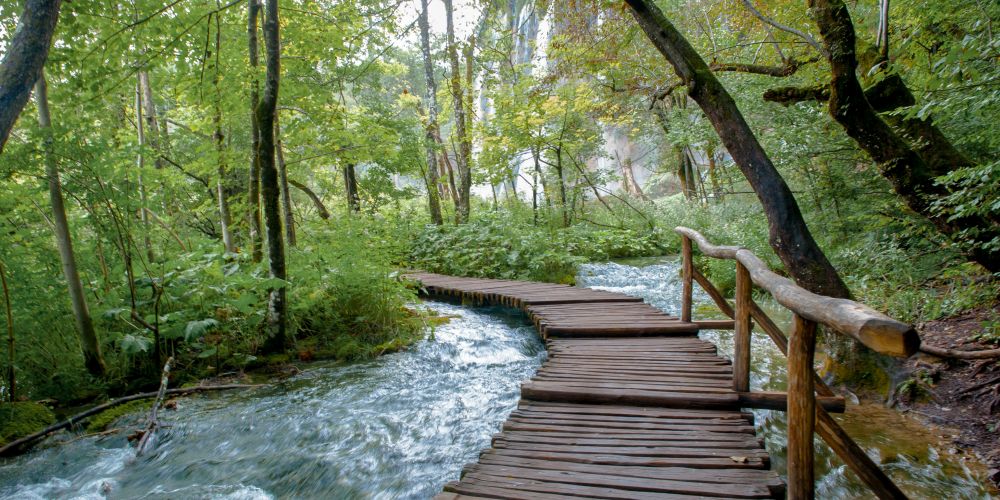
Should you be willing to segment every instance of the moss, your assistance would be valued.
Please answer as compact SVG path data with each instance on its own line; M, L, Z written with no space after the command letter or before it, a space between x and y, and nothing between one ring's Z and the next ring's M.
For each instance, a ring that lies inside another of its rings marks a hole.
M41 404L32 402L0 403L0 445L41 430L55 422L55 416L49 408Z
M89 433L105 431L110 425L123 416L133 413L148 410L151 404L149 400L135 400L106 410L90 418L89 422L85 431Z

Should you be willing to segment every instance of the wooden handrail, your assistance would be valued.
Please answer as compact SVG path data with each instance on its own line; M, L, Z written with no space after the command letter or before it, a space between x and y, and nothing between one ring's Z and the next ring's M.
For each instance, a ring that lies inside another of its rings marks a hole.
M912 326L893 319L867 306L851 300L834 298L815 294L797 285L789 279L772 272L764 262L747 249L734 246L713 246L703 235L692 229L678 226L676 232L696 242L702 253L715 258L736 260L749 271L753 283L768 291L776 301L801 317L829 327L841 333L851 336L876 352L898 357L908 357L918 351L920 343L919 336Z
M813 370L817 323L853 337L879 352L897 356L909 356L919 347L919 338L911 327L856 302L817 295L770 271L765 263L742 247L712 245L702 234L688 228L678 227L676 231L682 236L682 317L691 322L692 282L698 282L725 314L734 320L733 386L744 406L761 407L761 402L770 399L782 399L771 407L788 411L787 468L788 497L792 499L810 499L814 497L813 436L817 432L880 499L906 499L905 495L847 434L828 413L837 401L832 391ZM784 394L749 392L750 345L753 326L755 320L788 358L788 392ZM693 265L692 239L706 256L734 260L736 265L736 285L734 306L730 305L719 290ZM751 282L770 292L778 302L794 313L793 327L787 338L751 298Z

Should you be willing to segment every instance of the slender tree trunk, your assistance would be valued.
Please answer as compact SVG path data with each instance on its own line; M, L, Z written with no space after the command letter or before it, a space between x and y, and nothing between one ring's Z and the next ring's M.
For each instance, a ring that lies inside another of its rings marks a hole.
M343 175L345 183L345 190L349 211L352 213L356 213L360 211L360 200L356 175L356 169L354 164L347 164L343 169Z
M289 179L288 183L299 189L310 198L317 210L320 217L325 220L330 218L330 214L329 212L317 194L305 185L292 179Z
M250 81L251 153L249 175L248 205L249 209L249 236L252 258L253 262L260 262L262 258L262 244L261 240L262 228L260 199L261 201L260 132L258 119L256 115L259 102L258 59L258 19L261 8L261 0L248 0L248 50L251 76Z
M452 0L444 0L446 12L447 48L451 72L451 85L454 113L455 135L458 145L456 152L456 164L458 172L458 196L456 210L456 222L461 223L468 222L470 209L471 181L470 163L471 159L471 145L466 127L466 104L464 99L460 65L454 31L453 12Z
M568 208L567 203L566 183L564 175L564 170L562 162L562 147L555 148L556 158L555 167L558 185L560 200L560 208L563 227L567 227L570 225Z
M213 120L215 127L214 137L217 159L217 198L220 216L220 225L225 252L232 254L236 252L236 246L232 234L232 221L227 192L225 187L227 176L227 167L226 150L222 128L222 93L220 84L221 74L219 55L221 51L221 27L220 16L216 15L215 62L215 72L213 82L215 96Z
M651 0L626 0L636 20L653 44L672 65L687 87L688 93L700 106L712 124L726 147L758 196L769 222L770 232L770 244L796 282L813 292L836 297L848 297L850 292L834 268L813 238L790 190L761 146L730 95L712 73L701 57Z
M441 149L440 138L435 132L438 128L438 114L436 96L437 90L434 75L432 58L429 39L428 0L421 0L421 9L418 21L420 27L421 47L426 85L426 93L425 98L427 102L428 120L425 139L427 154L427 174L429 214L433 223L439 225L444 224L440 206L437 150Z
M61 259L64 276L67 282L69 294L80 339L85 365L89 373L96 377L103 377L106 370L99 343L88 308L82 284L79 277L64 203L56 158L54 154L54 140L48 103L46 82L43 73L36 82L35 91L39 125L43 132L44 141L43 145L53 218L55 236Z
M155 261L155 253L152 246L150 228L149 218L147 210L148 204L148 199L144 179L146 147L147 143L146 138L142 104L142 91L141 82L137 79L136 87L135 102L137 141L140 147L140 150L137 156L137 171L136 176L140 202L140 217L143 233L143 241L147 259L150 262Z
M161 136L157 119L157 114L150 81L149 76L147 71L138 71L138 79L141 96L140 98L143 111L143 116L145 120L145 142L155 153L154 167L158 169L163 167L162 152L159 144Z
M879 63L887 64L889 60L889 14L890 0L879 0L880 10L878 29L876 40L876 44L879 51Z
M534 168L532 174L532 204L533 224L538 225L538 184L541 176L540 157L539 149L535 146L531 146L531 151Z
M11 302L4 264L0 260L0 285L3 293L6 317L7 329L7 351L8 356L7 379L7 386L8 398L10 402L14 402L16 397L15 342L14 329Z
M969 256L991 272L1000 272L1000 250L990 250L990 242L1000 237L1000 227L995 221L979 216L955 217L948 211L936 212L933 206L934 198L949 195L949 190L934 179L951 168L965 165L958 151L944 146L949 144L942 134L929 124L915 119L900 119L899 125L915 139L930 139L944 143L941 147L922 149L913 147L884 121L867 97L856 76L857 64L854 26L846 5L840 0L810 0L809 4L827 51L832 74L829 101L829 112L846 132L879 165L882 175L888 179L896 192L913 211L928 218L941 233L953 237L964 232L972 236L974 247L969 252ZM900 88L893 95L906 95L908 91L900 80L896 83ZM951 158L957 163L949 167L942 159ZM920 126L927 135L923 135L917 130ZM882 81L892 81L891 77ZM879 93L872 93L873 98Z
M0 62L0 152L1 152L20 113L30 97L32 88L40 77L51 45L51 41L58 19L61 0L26 0L14 34Z
M291 247L296 247L296 236L292 202L289 188L289 184L286 165L283 153L283 145L281 136L279 114L275 118L276 155L278 167L282 201L282 206L285 225L285 234L288 246Z
M275 157L275 120L279 90L280 64L280 52L278 6L278 0L266 0L263 30L265 45L266 76L264 89L256 114L260 136L260 152L259 156L261 195L263 203L268 251L270 277L285 280L286 274L285 251L282 230L279 183ZM268 325L269 335L263 347L265 352L281 352L289 345L286 330L287 317L286 289L284 285L269 292L268 315Z

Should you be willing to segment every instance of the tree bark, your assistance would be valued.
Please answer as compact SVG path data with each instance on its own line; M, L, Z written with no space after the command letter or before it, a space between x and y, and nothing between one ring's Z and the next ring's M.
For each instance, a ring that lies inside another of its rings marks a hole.
M428 0L421 0L421 9L418 20L420 29L421 41L421 47L426 85L426 91L425 98L427 102L428 120L426 127L427 173L429 215L433 223L439 225L444 224L440 206L437 150L441 148L437 119L438 114L436 96L437 91L429 39Z
M265 45L266 76L264 90L256 112L257 123L260 135L260 182L268 249L269 277L282 280L286 279L285 251L282 230L279 183L275 155L275 120L279 90L280 66L280 51L278 9L278 0L266 0L263 30ZM268 305L268 336L263 346L264 352L281 352L289 345L286 330L287 317L286 288L282 285L270 291Z
M275 115L276 154L281 192L282 204L285 226L285 236L289 247L296 247L296 240L295 225L287 171L287 166L284 159L279 116Z
M41 76L58 19L61 0L26 0L13 37L0 64L0 154L6 143L10 133L20 113L30 97L32 88Z
M248 50L251 74L250 101L251 143L251 154L249 174L248 204L249 210L249 236L252 258L252 262L260 262L262 258L262 245L261 241L262 227L260 199L261 199L260 172L260 132L258 120L256 116L259 99L258 62L258 18L260 14L261 5L260 0L248 0Z
M347 164L343 169L343 175L345 183L345 190L349 211L352 213L356 213L360 211L360 201L357 182L355 164Z
M809 5L820 31L827 52L832 74L829 102L829 112L846 132L878 164L883 176L887 178L911 210L926 217L943 233L953 237L964 231L971 235L973 246L969 256L991 272L1000 272L1000 252L988 250L987 242L1000 237L1000 227L997 223L979 216L953 217L951 213L934 211L933 200L949 194L948 189L935 181L936 177L957 166L966 166L958 152L941 147L927 149L924 156L901 136L881 117L868 99L856 76L857 63L854 26L846 5L840 0L810 0ZM913 137L940 141L944 138L940 131L918 120L911 119L898 122L904 131ZM898 89L894 92L872 92L873 95L893 95L905 98Z
M635 18L653 44L672 65L687 87L689 95L700 105L728 150L758 196L769 222L770 244L789 272L800 285L816 293L837 297L849 297L849 290L811 235L792 193L761 146L730 95L712 73L701 57L651 0L627 0Z
M64 202L57 164L54 152L54 140L48 103L46 82L43 74L40 74L35 84L35 97L38 110L38 123L43 132L43 146L53 217L55 238L58 248L79 335L86 368L90 374L96 377L104 377L106 370L99 343L88 308L76 263Z
M465 101L463 95L461 71L454 31L453 12L452 0L444 0L446 12L447 42L447 49L451 72L451 85L454 113L455 136L458 143L456 158L456 164L458 172L458 193L456 216L456 223L464 223L468 221L470 210L471 180L470 164L471 160L471 145L466 127Z
M213 121L215 126L215 130L213 138L215 142L217 159L217 180L216 191L220 215L220 226L225 252L232 254L236 252L236 248L232 233L232 221L228 198L225 187L227 175L227 168L226 151L222 126L222 95L220 83L221 77L219 54L221 50L221 27L220 16L216 15L215 62L215 72L213 82L215 94Z

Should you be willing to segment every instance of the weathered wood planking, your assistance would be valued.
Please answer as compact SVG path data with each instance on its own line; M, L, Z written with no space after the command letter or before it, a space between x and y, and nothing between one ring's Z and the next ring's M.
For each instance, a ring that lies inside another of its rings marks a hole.
M636 298L614 293L552 284L453 277L417 272L407 277L419 281L427 294L459 297L465 302L511 306L524 310L546 340L549 357L532 379L521 385L522 400L477 463L465 467L461 480L448 483L438 499L510 498L555 499L578 497L633 499L683 499L705 497L746 498L782 498L786 487L777 474L769 470L769 457L754 433L752 414L740 411L741 395L733 390L732 363L718 356L714 345L696 337L699 326L666 314Z

